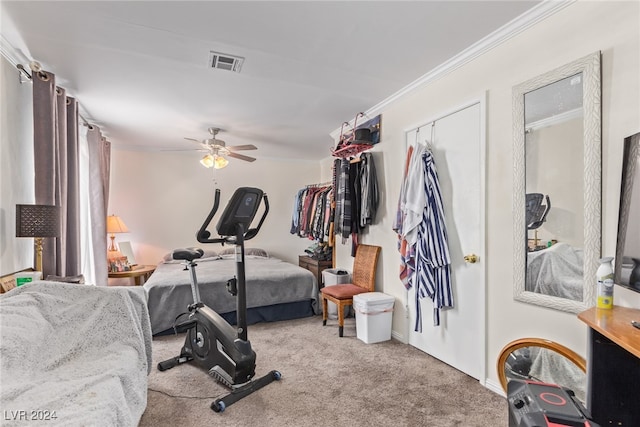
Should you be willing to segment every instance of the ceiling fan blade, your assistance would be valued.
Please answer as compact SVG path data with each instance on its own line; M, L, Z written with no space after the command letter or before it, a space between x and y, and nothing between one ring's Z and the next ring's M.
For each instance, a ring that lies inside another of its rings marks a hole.
M231 157L243 160L250 162L252 162L256 160L255 158L232 152L230 152L227 154L230 158Z
M200 148L184 148L180 149L160 149L156 151L165 152L207 152L211 151L206 149Z
M233 151L250 150L255 150L258 148L257 147L251 144L247 144L245 145L236 145L238 146L225 147L229 150Z
M185 138L183 139L192 141L196 142L201 143L202 141L192 138L185 137Z

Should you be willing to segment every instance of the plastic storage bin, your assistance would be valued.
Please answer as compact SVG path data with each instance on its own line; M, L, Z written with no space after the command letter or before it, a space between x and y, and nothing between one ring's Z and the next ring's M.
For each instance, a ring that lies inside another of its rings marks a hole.
M16 286L18 287L30 282L42 280L42 272L38 271L34 271L32 272L23 272L15 273L14 275L16 282Z
M353 305L356 315L356 326L357 338L368 344L391 340L391 336L393 305L395 301L395 297L379 292L357 294L353 298Z
M322 271L322 280L325 287L340 284L351 283L351 274L347 270L341 269L326 269ZM332 302L328 300L328 318L334 320L338 318L337 313L337 306ZM349 312L349 307L345 307L345 316L346 318Z

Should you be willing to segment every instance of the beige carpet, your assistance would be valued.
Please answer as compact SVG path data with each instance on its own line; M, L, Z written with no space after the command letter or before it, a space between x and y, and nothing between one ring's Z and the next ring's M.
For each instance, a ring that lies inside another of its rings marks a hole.
M367 345L356 337L355 319L346 319L344 338L339 338L335 320L323 328L321 316L290 321L249 325L249 338L257 355L256 378L274 369L282 372L282 379L272 383L228 407L221 414L210 410L210 402L228 392L195 365L184 364L164 372L157 371L156 363L178 354L185 335L158 337L153 342L154 366L149 378L148 405L139 426L365 426L494 427L507 425L507 406L504 398L483 387L475 380L418 350L394 340Z

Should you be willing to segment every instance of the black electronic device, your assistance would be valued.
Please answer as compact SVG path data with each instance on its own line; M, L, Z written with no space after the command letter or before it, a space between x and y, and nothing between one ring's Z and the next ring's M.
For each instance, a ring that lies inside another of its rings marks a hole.
M173 251L173 258L184 262L191 275L191 287L194 302L188 306L188 319L175 325L176 330L186 328L187 331L184 344L179 355L158 364L158 369L162 371L172 368L176 365L192 361L205 370L214 378L231 389L231 393L212 402L211 407L215 412L222 412L226 407L281 377L280 372L275 370L254 381L256 356L247 337L245 268L244 263L244 241L256 236L265 219L269 209L267 195L257 188L243 187L236 190L225 209L217 226L220 237L211 239L207 228L218 210L220 193L216 189L214 206L197 234L198 241L202 243L227 243L236 245L236 277L230 279L227 285L229 292L236 297L237 307L237 324L235 328L225 321L220 315L200 301L200 297L195 269L197 260L203 255L202 249L196 248L178 249ZM249 229L262 201L265 209L257 228Z
M527 229L532 230L539 228L545 221L551 207L550 199L548 195L544 195L539 193L526 193L526 221Z
M222 236L234 236L236 233L236 226L241 225L247 230L260 205L263 195L262 190L256 188L244 187L235 192L224 210L216 227L218 234Z
M576 400L572 391L554 384L550 384L525 380L512 379L507 384L507 398L509 409L509 427L599 427L599 425L589 420L588 411Z

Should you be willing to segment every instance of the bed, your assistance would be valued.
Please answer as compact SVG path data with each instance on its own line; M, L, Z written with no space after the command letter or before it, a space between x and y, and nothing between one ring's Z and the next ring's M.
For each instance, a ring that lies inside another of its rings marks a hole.
M313 273L298 266L267 255L264 251L257 249L247 249L245 258L247 315L247 323L251 324L264 321L279 321L312 316L318 313L318 285ZM144 285L147 295L152 331L154 335L172 332L176 318L187 311L187 306L193 302L190 284L190 275L183 264L166 256ZM233 254L225 252L218 254L206 251L204 256L197 262L196 273L202 302L214 310L232 324L236 324L236 298L227 291L226 282L236 275L236 265Z
M151 331L144 291L130 287L106 288L48 281L34 281L0 295L0 374L1 378L0 405L3 411L3 425L20 425L39 421L48 425L73 426L102 425L137 425L147 405L147 377L151 367Z
M526 290L532 292L580 301L583 299L583 250L575 248L569 244L560 242L555 244L548 248L527 253Z

